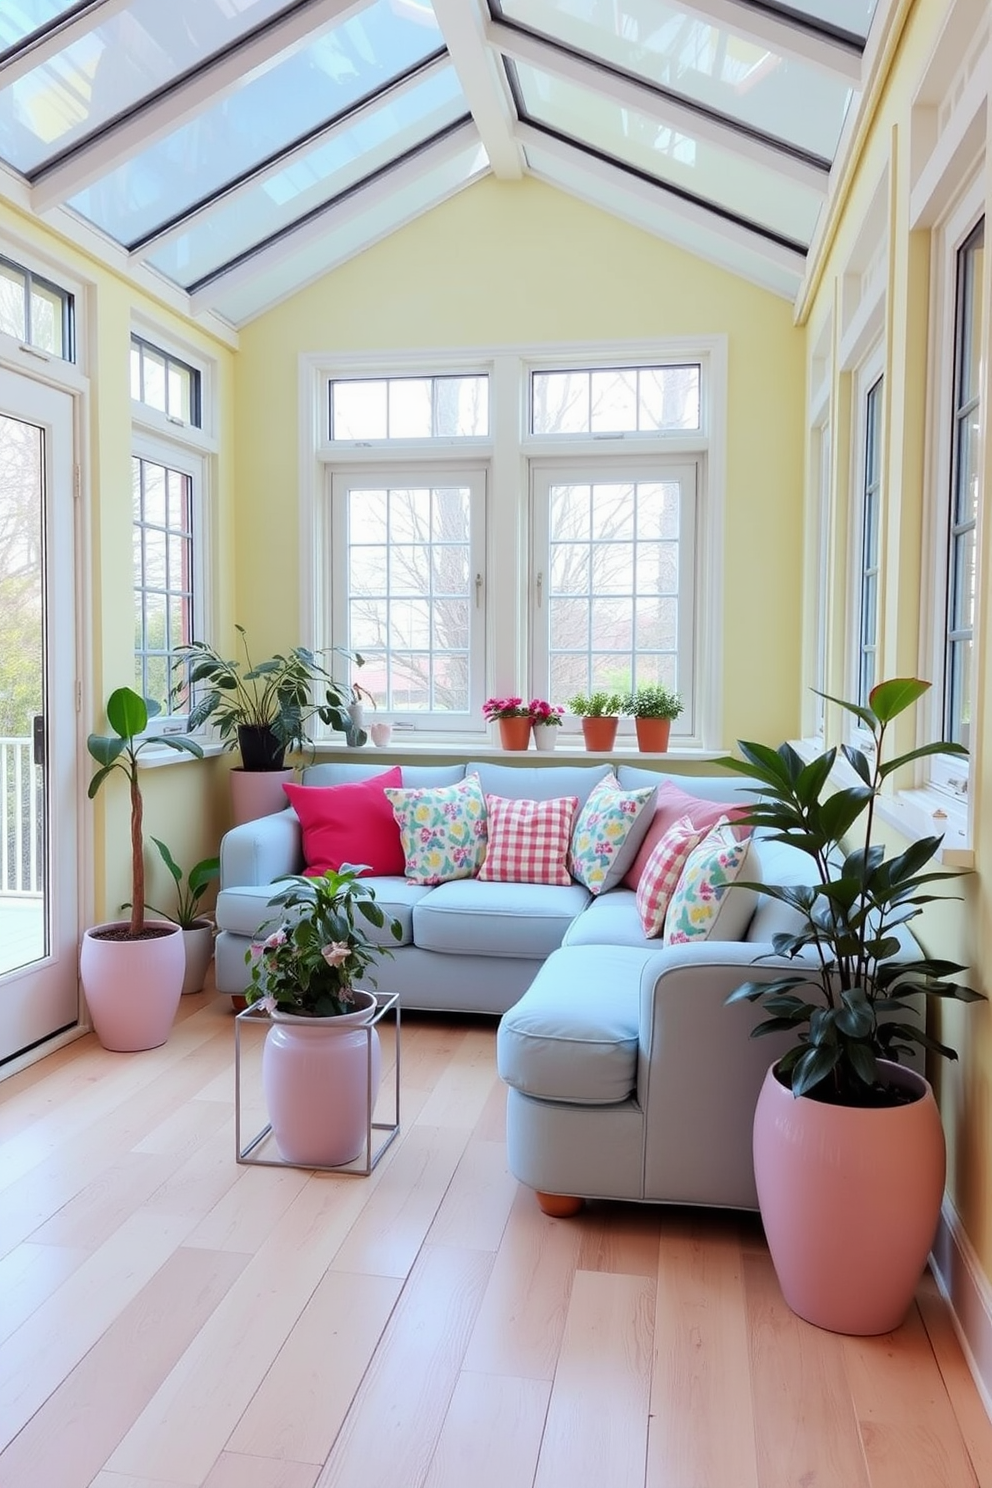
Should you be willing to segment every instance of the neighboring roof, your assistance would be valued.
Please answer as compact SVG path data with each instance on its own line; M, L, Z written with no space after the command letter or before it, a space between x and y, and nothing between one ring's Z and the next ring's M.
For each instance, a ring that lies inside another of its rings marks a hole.
M801 288L808 250L823 216L832 167L855 114L876 0L367 0L5 0L0 7L0 159L36 214L72 213L188 295L191 312L210 311L238 326L487 173L509 180L530 174L792 300Z

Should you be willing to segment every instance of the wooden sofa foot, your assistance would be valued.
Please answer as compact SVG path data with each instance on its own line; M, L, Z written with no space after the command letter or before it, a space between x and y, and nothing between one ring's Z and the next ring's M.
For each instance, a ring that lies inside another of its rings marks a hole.
M552 1194L540 1191L535 1191L538 1204L543 1213L551 1217L564 1218L572 1217L582 1211L585 1202L583 1198L564 1195Z

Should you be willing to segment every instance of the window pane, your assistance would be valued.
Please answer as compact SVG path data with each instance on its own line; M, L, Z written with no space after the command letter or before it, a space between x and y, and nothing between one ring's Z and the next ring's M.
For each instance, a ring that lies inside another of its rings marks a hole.
M54 356L63 357L63 298L59 293L33 281L31 296L31 320L32 344Z
M175 649L192 636L193 583L192 578L192 478L187 474L148 459L133 458L135 589L136 671L143 680L144 695L157 701L165 714L171 713L170 690Z
M389 438L427 438L431 436L432 418L431 379L396 379L388 385L389 402L388 433Z
M532 428L534 433L547 434L588 433L590 428L590 378L587 372L568 372L564 373L534 373L532 380Z
M366 380L353 382L335 382L331 384L331 439L336 440L358 440L381 439L387 437L387 382Z
M636 430L638 409L637 394L637 376L633 370L606 370L591 373L591 413L590 418L591 432L620 432Z
M601 369L563 372L535 372L531 379L531 429L537 435L643 432L652 433L700 428L700 366L685 366Z
M486 436L489 429L488 396L488 378L483 376L462 377L374 379L330 382L330 439L344 440L460 438Z
M5 262L0 261L0 330L22 342L25 338L25 276Z

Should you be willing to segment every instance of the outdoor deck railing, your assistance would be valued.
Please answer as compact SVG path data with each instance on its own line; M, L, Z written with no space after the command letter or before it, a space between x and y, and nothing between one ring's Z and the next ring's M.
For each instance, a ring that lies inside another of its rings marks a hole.
M35 896L41 892L40 826L42 815L42 789L39 772L34 765L31 738L0 737L0 894L7 896Z

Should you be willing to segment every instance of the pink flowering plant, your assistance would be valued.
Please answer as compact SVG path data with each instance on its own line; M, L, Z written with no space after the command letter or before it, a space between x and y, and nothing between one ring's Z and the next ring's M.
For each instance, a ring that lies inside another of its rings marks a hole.
M360 979L375 987L375 978L365 973L381 956L393 954L389 947L371 943L364 925L384 928L397 942L403 936L399 922L387 916L376 901L374 888L360 880L361 865L343 864L340 870L313 877L299 875L286 879L284 889L268 903L287 912L279 922L271 921L271 932L253 941L245 957L252 976L245 994L247 1003L261 1005L269 1014L277 1011L307 1017L339 1016L352 1010L354 984Z
M520 696L504 698L488 698L483 705L483 715L485 720L489 722L505 718L526 717L530 714L529 707Z
M547 701L535 698L530 701L527 710L535 726L561 726L563 712L563 707L551 704Z

